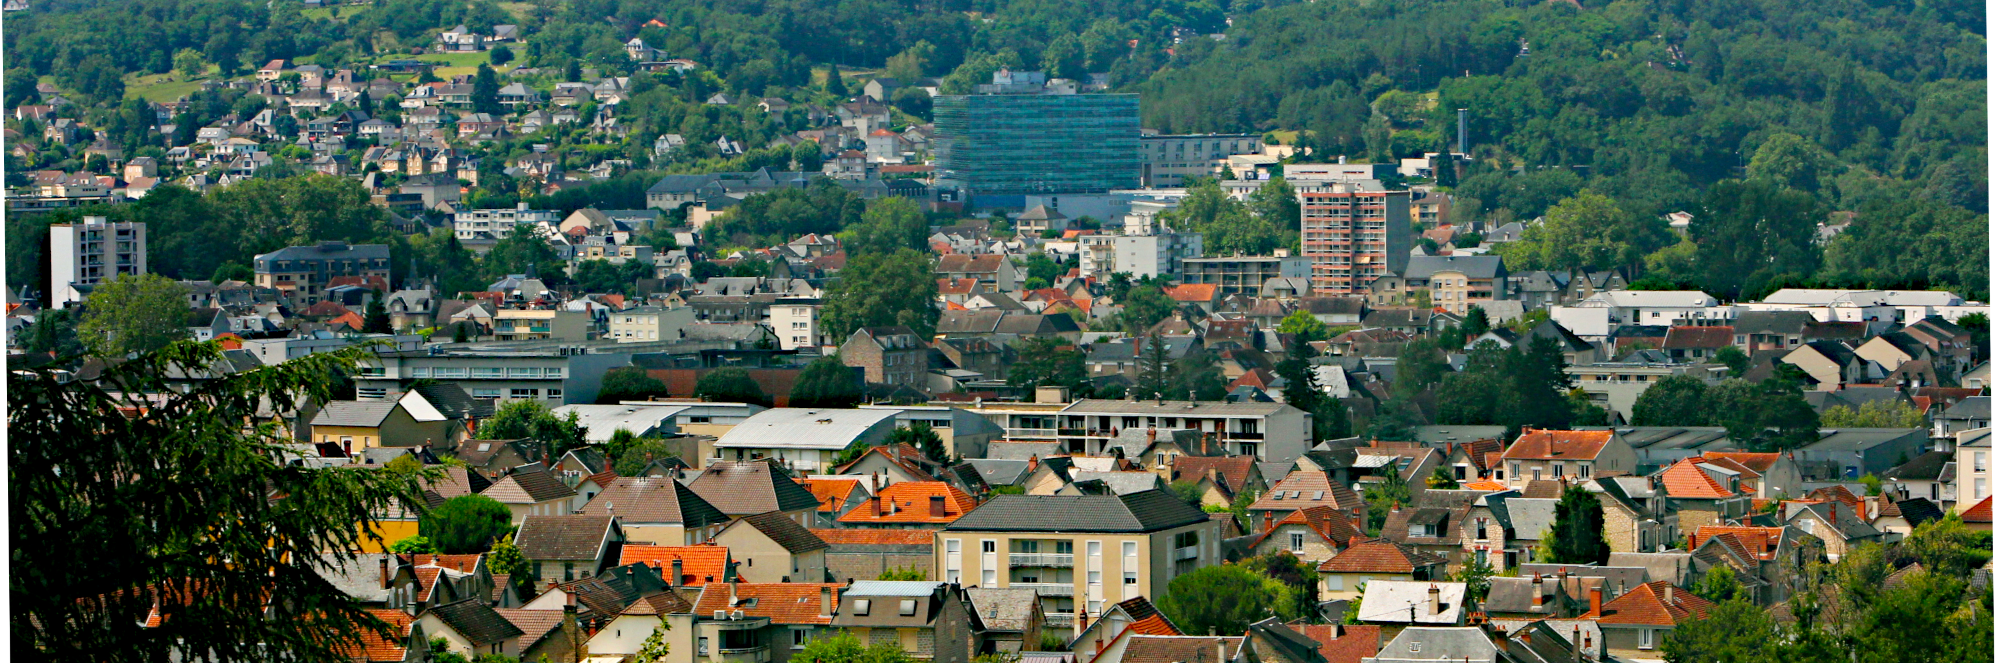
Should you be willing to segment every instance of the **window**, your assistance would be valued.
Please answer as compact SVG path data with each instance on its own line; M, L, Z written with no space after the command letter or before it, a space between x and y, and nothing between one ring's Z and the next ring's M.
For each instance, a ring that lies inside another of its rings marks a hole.
M1978 477L1974 479L1974 493L1973 497L1975 500L1985 498L1987 494L1988 485L1986 477Z
M1973 470L1976 472L1985 472L1987 463L1987 454L1983 451L1975 451L1974 454Z
M1338 574L1334 574L1327 577L1327 590L1339 591L1344 589L1344 577Z
M542 373L543 377L552 378L559 378L563 377L564 368L543 368Z
M563 390L558 388L553 388L546 390L546 397L552 399L558 399L562 398Z
M539 389L525 388L516 388L510 390L510 397L518 399L529 398L536 398L539 393Z
M502 397L502 392L498 389L472 389L472 396L475 398L492 398L496 399Z
M947 539L945 543L945 558L944 562L945 574L945 582L959 583L961 574L961 563L960 558L962 541L956 539Z
M709 638L705 637L698 638L697 654L703 656L708 655L709 649Z
M1521 471L1519 462L1515 462L1510 464L1509 472L1515 476L1519 476Z
M899 610L899 615L907 617L916 615L916 601L912 599L905 599L900 601Z
M472 378L480 378L495 379L504 377L505 372L503 368L493 367L475 367L471 369ZM440 369L441 374L444 369Z
M1476 538L1481 541L1488 540L1487 519L1483 518L1479 518L1477 523Z
M792 639L792 649L803 649L809 638L809 629L791 629Z
M854 614L858 616L868 616L871 605L871 600L867 599L856 599L854 603Z
M1639 630L1639 645L1640 649L1648 650L1652 649L1654 645L1653 640L1653 631L1650 629L1642 629Z
M982 553L992 553L996 552L997 544L995 540L982 540Z
M1302 533L1295 532L1290 535L1290 550L1296 553L1303 551L1306 536Z

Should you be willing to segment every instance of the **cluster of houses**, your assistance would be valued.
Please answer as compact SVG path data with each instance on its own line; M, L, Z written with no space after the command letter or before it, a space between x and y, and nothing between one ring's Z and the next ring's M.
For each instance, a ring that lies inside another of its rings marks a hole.
M415 513L381 513L361 554L327 578L393 627L398 638L372 639L356 661L423 661L437 641L462 656L492 653L533 661L627 660L659 629L674 661L762 663L791 656L814 640L845 632L868 644L892 644L918 660L962 661L995 652L1054 663L1277 659L1306 663L1413 660L1405 652L1484 661L1656 660L1665 635L1714 607L1691 590L1710 570L1727 566L1753 602L1780 613L1809 560L1836 560L1858 545L1895 542L1918 525L1953 513L1978 531L1991 528L1987 423L1937 439L1926 430L1831 429L1818 444L1778 454L1743 451L1718 429L1635 427L1566 431L1474 426L1419 426L1411 440L1335 440L1308 447L1275 439L1302 436L1303 413L1283 405L1067 399L1051 388L1036 402L951 402L816 409L678 399L559 406L557 415L577 414L591 444L553 456L544 441L479 439L482 405L451 384L426 383L383 401L333 402L299 413L304 461L375 468L404 455L432 465L456 458L424 493L434 506L459 495L486 495L510 509L523 567L495 574L493 555L395 554L386 545L421 532ZM1154 607L1175 577L1203 568L1282 552L1314 567L1319 624L1263 619L1242 633L1191 633ZM1564 494L1581 490L1601 506L1609 555L1602 563L1548 563L1535 551ZM1852 456L1908 459L1877 473L1892 478L1880 495L1861 494L1859 483L1809 479L1806 466ZM641 459L609 459L601 443L620 430L653 437L675 452ZM1370 485L1402 481L1411 494L1370 525ZM896 430L921 423L938 433L942 448L929 452L890 440ZM1451 578L1468 565L1494 570L1483 598Z

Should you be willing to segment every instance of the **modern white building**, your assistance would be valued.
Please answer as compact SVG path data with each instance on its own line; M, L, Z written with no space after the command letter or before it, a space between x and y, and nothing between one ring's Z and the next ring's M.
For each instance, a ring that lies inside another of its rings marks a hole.
M769 309L770 324L779 341L780 349L789 351L807 347L816 347L826 345L821 333L818 321L821 302L818 298L800 297L790 297L777 299Z
M503 237L517 225L542 225L553 227L562 219L558 210L537 210L529 209L528 203L522 202L515 208L462 210L453 215L453 232L460 241L477 240L496 240Z
M801 474L831 474L835 458L841 451L858 442L872 445L882 443L897 426L898 412L894 410L858 409L774 408L754 414L725 433L715 442L713 455L703 465L719 462L774 459Z
M671 403L649 403L632 401L615 404L573 404L556 407L551 412L558 417L566 417L573 412L578 415L580 424L586 428L585 437L589 442L598 443L609 441L617 430L625 430L637 436L669 437L679 433L676 424L682 412L689 409L690 405Z
M49 308L62 308L71 302L81 301L91 286L121 274L139 275L147 273L146 223L140 222L109 223L105 217L85 217L83 224L62 224L49 226L50 291L47 295Z
M1910 324L1934 315L1953 322L1964 315L1986 312L1988 307L1981 302L1969 302L1949 291L1899 291L1820 289L1781 289L1768 296L1763 301L1739 304L1745 310L1798 311L1810 313L1818 321L1864 322L1877 321Z
M1003 427L1007 441L1057 441L1071 454L1104 455L1120 431L1131 429L1177 430L1190 429L1202 431L1205 444L1217 445L1230 453L1255 456L1262 462L1291 462L1307 450L1313 415L1283 403L1082 399L1074 402L984 403L968 409Z
M1182 260L1202 256L1202 236L1197 233L1164 232L1156 234L1132 235L1087 235L1080 238L1080 250L1079 273L1084 276L1094 276L1125 272L1136 278L1176 274Z
M621 343L632 343L670 341L679 339L683 330L697 323L694 309L688 306L670 307L646 306L608 313L607 332L605 338L614 339Z
M1708 294L1698 291L1642 291L1621 290L1600 292L1572 306L1551 307L1550 318L1578 336L1590 340L1602 339L1618 327L1626 325L1659 326L1710 326L1731 324L1737 314L1737 307L1723 304Z

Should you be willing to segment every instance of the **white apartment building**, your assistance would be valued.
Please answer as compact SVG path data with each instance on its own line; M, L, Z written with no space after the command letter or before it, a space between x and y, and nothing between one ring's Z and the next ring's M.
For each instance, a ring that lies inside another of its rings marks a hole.
M120 274L138 275L147 273L146 223L140 222L109 223L105 217L92 216L84 218L84 223L53 225L49 228L49 255L51 270L51 292L47 294L50 308L62 308L71 302L80 301L91 286Z
M644 306L610 313L608 318L606 338L622 343L670 341L680 339L682 330L696 323L694 308L685 306L672 307Z
M827 345L821 334L819 322L820 300L816 298L793 297L777 299L769 308L770 325L777 336L782 350L795 350L801 348Z
M1081 399L1070 403L1066 397L1056 396L1040 403L983 403L967 409L1003 428L1006 441L1058 441L1070 454L1103 455L1120 431L1131 429L1180 430L1202 430L1206 442L1234 454L1257 456L1260 462L1291 462L1307 451L1313 415L1283 403L1244 403L1138 400Z
M1643 291L1622 290L1601 292L1572 306L1551 307L1551 319L1585 340L1600 340L1622 325L1664 326L1705 326L1728 325L1736 318L1737 307L1723 304L1708 294L1698 291Z
M1216 177L1227 167L1231 156L1261 154L1263 149L1261 136L1250 134L1196 134L1192 135L1148 135L1140 137L1141 173L1141 185L1147 187L1180 187L1196 177Z
M1166 232L1155 234L1133 235L1088 235L1080 237L1080 274L1084 276L1106 275L1117 272L1126 272L1135 278L1176 274L1183 259L1198 258L1202 255L1202 236L1197 233Z
M453 218L454 235L461 241L474 240L496 240L504 236L516 225L543 225L554 227L562 218L557 210L530 210L527 203L518 203L517 208L463 210L456 213Z
M1913 323L1937 315L1953 322L1963 315L1986 312L1988 307L1981 302L1969 302L1949 291L1899 291L1820 289L1780 289L1758 302L1748 302L1738 305L1745 310L1783 310L1808 312L1821 322L1839 321L1845 322L1892 321L1904 324Z

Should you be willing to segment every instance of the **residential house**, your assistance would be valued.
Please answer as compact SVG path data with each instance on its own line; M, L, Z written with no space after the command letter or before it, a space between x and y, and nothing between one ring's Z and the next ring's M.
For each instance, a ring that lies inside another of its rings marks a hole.
M526 517L544 515L568 515L578 508L578 493L539 462L515 467L481 494L507 506L512 513L513 523L521 525Z
M786 582L818 583L827 581L825 552L829 545L814 535L803 525L782 512L775 511L741 518L725 527L710 540L727 548L740 565L737 570L743 580L755 583Z
M1681 529L1679 515L1671 510L1665 489L1650 477L1615 476L1598 478L1584 483L1585 489L1596 495L1603 508L1605 538L1613 553L1650 553L1679 539Z
M1756 499L1781 499L1787 496L1804 494L1804 481L1799 469L1792 456L1776 452L1702 451L1701 458L1735 469L1739 474L1743 484ZM1724 464L1725 460L1735 465Z
M1502 661L1499 647L1483 627L1425 627L1403 628L1381 645L1379 655L1370 655L1361 659L1361 663L1408 663L1425 660L1454 660L1466 663L1498 663Z
M1825 545L1824 554L1830 560L1836 561L1857 546L1868 543L1882 543L1883 533L1870 524L1863 514L1857 512L1851 504L1838 501L1807 502L1803 501L1788 501L1783 503L1782 517L1785 524L1817 538Z
M1736 465L1732 460L1711 461L1701 458L1690 458L1676 463L1654 474L1672 509L1679 513L1679 528L1690 529L1739 520L1749 514L1753 492L1743 487L1743 474L1730 467Z
M1465 603L1467 586L1462 582L1404 581L1381 579L1367 582L1360 600L1359 620L1365 624L1381 626L1384 633L1400 633L1403 629L1415 627L1464 625L1469 612Z
M1706 617L1714 604L1666 581L1653 581L1640 586L1614 600L1604 603L1597 615L1597 623L1603 634L1605 650L1615 656L1629 658L1658 658L1656 650L1660 647L1666 634L1682 623Z
M968 663L979 653L976 628L978 619L964 588L955 583L924 581L855 581L841 594L840 605L831 622L832 626L846 631L870 645L892 644L913 657L943 663Z
M1284 551L1307 563L1316 563L1334 558L1348 548L1352 541L1363 536L1362 527L1342 512L1326 506L1319 506L1298 510L1280 520L1270 523L1262 533L1252 536L1246 545L1251 554L1259 556Z
M845 580L876 578L893 571L916 571L928 574L934 566L934 532L926 530L865 529L813 529L813 534L829 544L826 554L829 574L836 579Z
M1164 478L1170 481L1194 481L1202 495L1203 505L1228 506L1241 493L1263 494L1267 485L1254 456L1212 456L1174 455L1163 460L1156 453L1152 461L1158 473L1161 464L1168 464L1170 469ZM1143 462L1147 456L1140 456Z
M1074 624L1076 613L1100 614L1107 604L1161 592L1172 577L1221 561L1220 527L1200 510L1187 505L1166 491L1154 490L1122 495L998 495L941 530L931 577L947 582L998 588L1032 588L1041 594L1045 613L1063 616L1057 624ZM1122 587L1111 591L1106 584Z
M1106 608L1101 615L1082 624L1076 624L1076 635L1070 639L1070 650L1074 655L1087 658L1104 651L1120 638L1130 635L1163 636L1180 636L1184 633L1173 624L1145 597L1137 597L1116 603Z
M1432 489L1418 492L1409 505L1392 507L1381 525L1382 538L1458 562L1466 555L1464 536L1475 504L1481 502L1486 493L1480 491Z
M921 390L925 387L929 366L929 347L914 331L901 325L886 327L866 327L857 329L842 345L838 354L845 365L862 368L869 383L903 386Z
M844 527L936 529L950 524L970 511L978 505L978 501L964 491L942 481L904 481L885 486L868 497L863 505L849 511L837 520Z
M319 444L338 444L343 453L351 456L371 448L437 446L453 449L465 436L464 422L445 415L416 391L411 391L394 400L331 401L324 405L311 420L311 438Z
M1359 495L1328 471L1300 469L1288 474L1247 508L1246 512L1255 529L1267 529L1278 518L1283 518L1296 511L1317 507L1326 507L1347 515L1350 521L1360 520L1366 514L1367 506ZM1259 527L1260 522L1266 526Z
M1321 585L1320 598L1324 601L1361 599L1368 583L1378 580L1420 582L1444 579L1447 559L1380 538L1355 542L1339 554L1318 564L1318 574Z
M795 408L773 408L756 413L721 435L714 443L714 458L709 459L711 467L728 464L747 466L761 464L766 460L809 474L834 472L834 460L843 450L855 445L877 445L885 441L896 428L896 412L892 410Z
M935 271L937 278L957 280L970 279L986 287L988 291L1004 293L1015 291L1020 278L1012 263L1003 255L988 254L984 255L974 255L953 253L940 256Z
M713 583L742 582L741 565L733 557L730 548L711 542L686 546L664 546L639 544L628 541L620 547L617 565L621 567L640 564L656 569L668 587L677 589L700 588Z
M433 607L417 617L413 627L435 640L444 640L443 649L469 659L481 655L515 656L520 653L520 640L523 632L490 606L490 600L485 597L473 597L455 603Z
M692 545L710 541L731 519L702 497L692 488L670 477L620 477L611 480L577 512L582 515L619 517L625 537L634 544L643 543L666 546Z
M810 583L716 583L703 588L694 605L695 625L689 630L694 644L689 648L696 663L749 663L790 659L813 640L831 636L836 632L833 622L849 589L836 584Z
M1961 513L1989 497L1992 489L1992 449L1990 428L1978 428L1957 433L1955 438L1954 455L1956 493L1955 508Z
M1511 488L1524 488L1528 482L1545 478L1584 481L1600 474L1631 473L1637 468L1637 453L1613 430L1566 431L1527 429L1502 455L1506 473L1505 483Z
M980 633L980 650L998 653L1020 653L1039 649L1046 624L1039 597L1034 589L966 588L966 595L982 629Z
M565 583L581 578L593 577L604 566L613 547L625 539L615 517L583 515L533 515L522 520L514 541L534 577L545 583Z
M738 518L778 511L801 525L810 525L819 502L813 495L769 461L749 461L741 462L723 461L713 463L687 485L693 491L730 518Z

